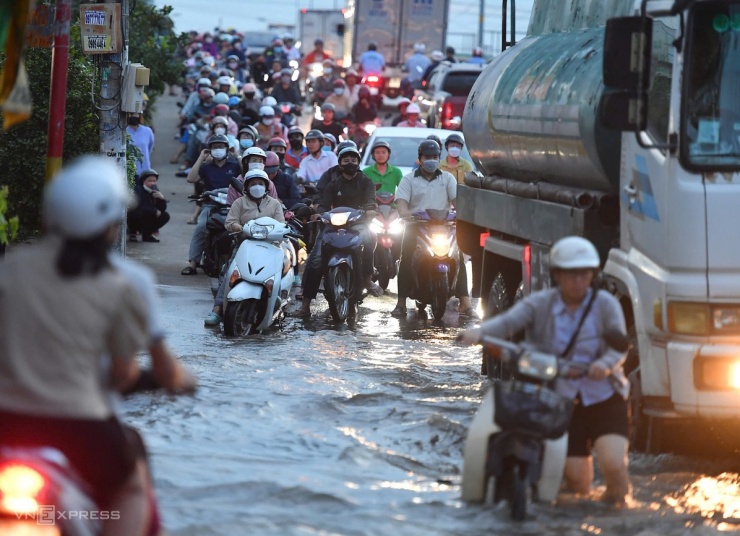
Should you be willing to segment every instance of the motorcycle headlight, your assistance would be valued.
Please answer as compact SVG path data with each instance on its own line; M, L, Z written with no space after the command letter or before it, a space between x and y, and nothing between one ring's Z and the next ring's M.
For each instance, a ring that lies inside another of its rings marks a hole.
M369 227L371 231L377 234L380 234L384 232L384 226L382 222L377 218L374 218L370 224Z
M374 124L368 124L366 125L365 125L364 129L368 135L371 135L374 131L376 129L376 125Z
M299 66L298 61L294 60L290 60L289 65L290 68L295 70L298 69Z
M330 221L333 226L342 226L346 224L350 216L350 212L341 212L339 213L335 213L330 216Z
M391 222L389 227L389 231L387 231L391 234L399 234L403 233L404 229L404 225L401 219L396 219Z
M448 234L439 233L431 235L430 239L430 243L431 249L434 255L439 257L443 257L448 255L450 248L450 240Z
M558 372L557 359L555 356L538 352L526 352L520 356L517 365L519 373L526 376L544 381L550 381L556 378Z
M269 233L270 229L269 227L261 225L255 225L250 226L250 233L253 238L260 240L266 239Z

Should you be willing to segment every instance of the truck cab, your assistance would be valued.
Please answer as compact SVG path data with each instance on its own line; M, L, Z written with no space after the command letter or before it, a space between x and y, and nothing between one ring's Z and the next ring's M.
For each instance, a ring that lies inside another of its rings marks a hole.
M603 259L603 285L620 299L636 349L627 365L632 383L636 446L660 451L667 421L740 419L740 240L735 236L740 202L740 0L614 0L609 2L573 1L569 8L536 0L527 37L498 56L482 73L465 104L464 130L472 158L486 177L468 177L458 192L459 235L467 234L466 252L482 260L481 294L491 315L511 304L517 295L550 286L548 252L555 240L573 233L594 241Z

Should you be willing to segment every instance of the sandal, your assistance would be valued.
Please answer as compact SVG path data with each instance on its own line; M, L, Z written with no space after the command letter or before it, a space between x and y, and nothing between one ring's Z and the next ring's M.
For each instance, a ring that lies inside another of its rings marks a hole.
M181 275L196 275L197 273L197 269L192 267L193 266L188 266L181 271Z
M197 223L196 219L192 218L191 218L187 220L187 224L193 224L193 225L197 224Z
M396 317L405 317L407 313L407 308L404 306L397 305L391 312L391 316Z

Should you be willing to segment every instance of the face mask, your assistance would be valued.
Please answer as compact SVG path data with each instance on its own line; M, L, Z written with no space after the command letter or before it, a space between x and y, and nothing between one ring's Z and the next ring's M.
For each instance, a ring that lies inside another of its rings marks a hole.
M248 190L251 196L258 199L264 197L266 190L265 186L260 184L256 185L252 185Z
M334 91L335 94L339 96L341 96L343 94L344 90L341 88L335 88Z
M267 126L274 124L274 122L273 118L263 118L262 121L263 124Z
M332 148L329 146L325 146L327 145L323 146L322 147L322 151L328 152L332 152Z
M131 116L133 117L128 117L127 122L130 125L135 126L140 124L141 118L139 117L135 117Z
M241 50L242 46L243 45L239 42L235 42L233 46L235 50Z
M214 134L219 135L225 135L226 131L226 129L225 128L217 127L218 128L214 128Z
M425 160L421 162L421 165L424 171L428 173L432 173L437 170L439 164L439 160L435 159L431 159L433 160Z
M238 64L233 62L231 62L228 64L228 68L232 70L236 70L238 66Z
M460 156L462 149L459 147L450 147L448 150L448 154L454 158L458 158Z
M292 150L299 150L301 149L303 144L301 139L294 139L289 141Z
M272 175L276 174L279 170L279 166L268 166L270 167L265 167L264 170L268 175Z
M281 77L281 80L282 84L287 85L291 83L291 78L289 77Z
M253 92L245 92L245 98L249 99L253 99L255 95L255 93Z
M209 44L213 42L213 39L211 38L205 38L205 43L209 43Z
M359 165L354 163L347 163L341 165L342 170L345 174L353 176L356 174L359 168Z
M274 49L273 49L275 54L279 54L282 53L283 50L282 47L274 47Z
M283 163L285 156L285 154L283 153L276 152L277 155L281 164Z
M264 164L262 163L256 162L252 162L248 164L248 170L253 170L255 169L264 170Z
M327 75L327 76L332 74L333 70L332 68L325 68L324 70L324 74Z
M211 152L212 157L217 160L225 159L227 152L228 151L224 148L219 148L217 149L213 149Z
M240 144L241 148L246 149L250 148L254 145L254 141L250 139L242 139L241 141L240 139Z

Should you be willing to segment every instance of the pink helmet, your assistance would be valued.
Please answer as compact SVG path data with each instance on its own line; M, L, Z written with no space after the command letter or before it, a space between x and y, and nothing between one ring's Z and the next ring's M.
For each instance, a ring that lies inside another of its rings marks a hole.
M278 166L280 165L280 161L278 156L275 152L271 151L266 151L265 154L266 156L265 167Z

